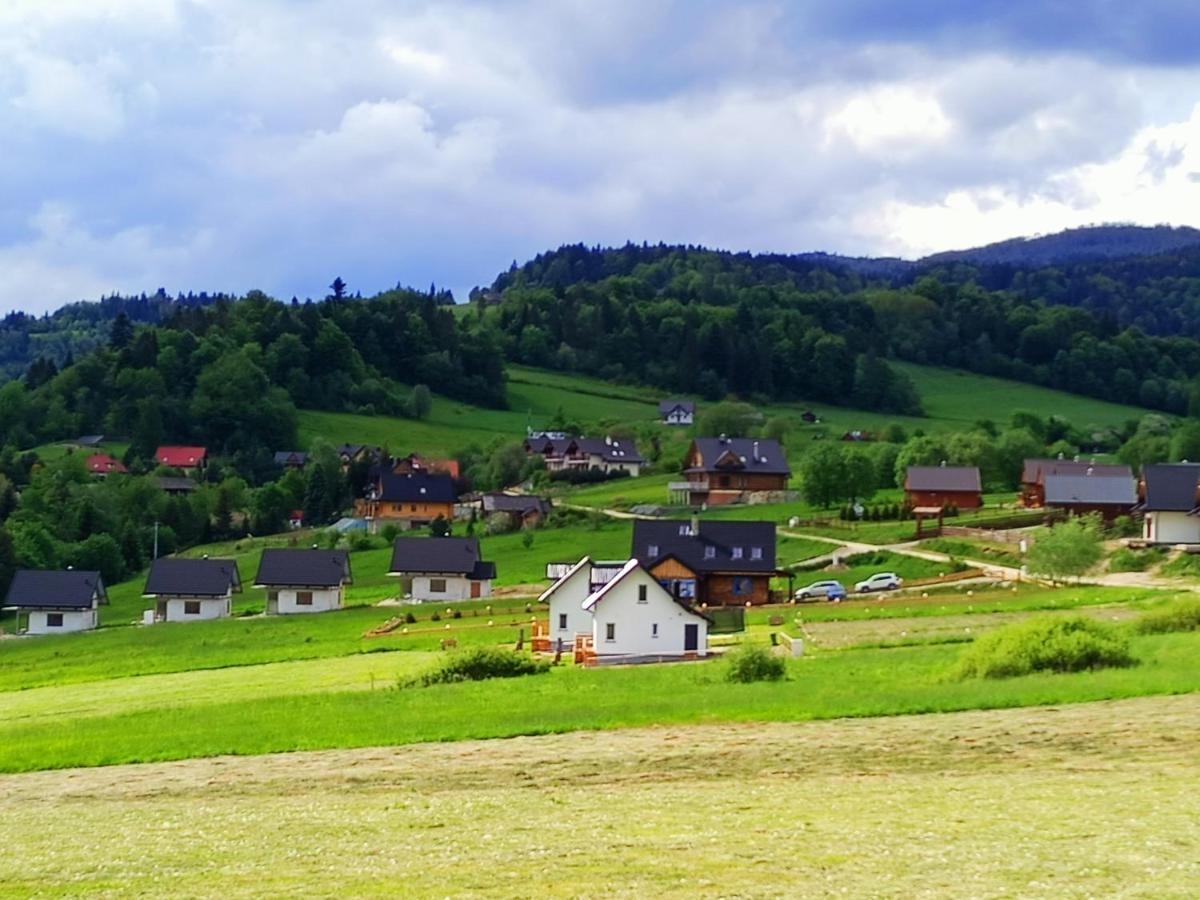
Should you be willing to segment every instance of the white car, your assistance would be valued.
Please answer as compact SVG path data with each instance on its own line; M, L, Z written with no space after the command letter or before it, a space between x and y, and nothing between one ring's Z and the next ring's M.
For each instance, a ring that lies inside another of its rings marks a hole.
M856 584L855 589L857 593L865 593L899 589L904 581L894 573L888 572L875 574L867 579Z
M840 598L845 596L845 590L842 584L836 580L829 580L825 581L819 581L797 590L794 595L795 599L801 601L823 597L828 598L833 597Z

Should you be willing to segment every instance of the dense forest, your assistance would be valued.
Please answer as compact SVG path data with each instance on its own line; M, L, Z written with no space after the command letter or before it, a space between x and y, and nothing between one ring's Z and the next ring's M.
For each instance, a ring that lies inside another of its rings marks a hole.
M1175 413L1187 412L1200 361L1200 247L1152 257L1109 259L1033 271L972 267L964 262L934 267L910 281L871 277L817 258L725 253L692 247L633 245L607 250L576 245L546 253L500 276L488 292L473 292L477 320L493 323L504 336L505 355L514 360L695 392L714 399L729 392L788 398L812 398L898 412L914 408L910 385L885 365L886 358L959 368Z

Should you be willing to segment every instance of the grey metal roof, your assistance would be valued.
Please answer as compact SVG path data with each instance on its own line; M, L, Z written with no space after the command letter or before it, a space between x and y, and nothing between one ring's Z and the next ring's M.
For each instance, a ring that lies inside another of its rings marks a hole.
M775 524L770 522L718 521L702 521L698 523L698 533L693 533L692 524L687 520L635 520L634 525L631 555L648 568L670 555L698 574L716 572L767 574L775 571L776 549ZM761 558L754 558L756 549Z
M1200 464L1181 463L1179 464L1151 464L1143 467L1143 478L1145 485L1145 495L1144 508L1150 511L1190 511L1197 507L1197 489L1200 482Z
M711 473L734 472L756 474L774 474L790 476L791 471L782 448L776 440L753 438L715 438L696 438L692 446L700 455L700 465L692 467L686 471Z
M523 514L536 511L546 514L550 511L550 502L540 497L528 495L512 495L501 493L484 493L481 498L483 512L513 512Z
M980 474L977 467L951 466L911 466L906 469L905 489L914 491L955 492L981 492Z
M231 588L240 593L242 586L235 560L219 559L160 558L152 563L143 592L145 595L192 596L223 596Z
M167 492L174 491L182 491L191 492L197 490L197 484L189 478L176 476L162 476L157 478L156 482L159 489Z
M91 609L96 602L108 602L101 575L98 571L68 571L26 570L15 572L4 604L8 607L26 609Z
M417 538L400 537L395 541L389 574L454 574L483 579L495 577L495 567L493 563L481 561L478 540L473 538L439 537Z
M1125 477L1132 478L1132 469L1129 465L1107 464L1100 464L1089 461L1077 460L1028 458L1024 460L1021 481L1027 484L1037 484L1050 475L1083 475L1087 474L1104 477Z
M301 451L279 451L274 453L273 460L276 465L299 465L303 466L307 463L308 453Z
M348 552L342 550L269 548L263 551L255 581L256 586L298 586L333 587L352 581Z
M1058 504L1107 505L1132 507L1137 501L1136 485L1132 477L1124 478L1094 475L1046 475L1045 480L1045 502L1051 505Z

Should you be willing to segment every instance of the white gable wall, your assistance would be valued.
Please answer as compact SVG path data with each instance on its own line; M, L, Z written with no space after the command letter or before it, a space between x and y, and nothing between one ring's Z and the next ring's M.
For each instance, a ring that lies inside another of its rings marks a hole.
M639 567L611 587L592 609L594 647L598 656L652 656L683 655L685 651L685 625L697 625L697 655L706 656L708 622L702 617L687 611L674 601L650 574ZM645 586L646 603L638 603L640 586ZM613 626L613 640L608 639L609 624Z
M332 588L304 588L290 587L276 589L277 601L273 605L269 599L270 592L275 589L268 589L268 613L289 614L317 613L339 609L342 605L342 587ZM311 604L299 604L298 595L303 591L311 594Z
M31 635L52 634L59 634L93 629L97 627L97 611L93 608L84 610L29 610L26 632ZM61 626L52 626L48 624L50 615L61 615L62 622Z
M569 643L573 641L576 634L590 634L592 630L592 614L582 608L582 604L590 594L591 564L580 567L567 581L556 586L549 598L549 635L552 640L561 639ZM565 627L562 623L562 616L566 617Z
M1145 514L1143 528L1144 538L1152 543L1165 544L1187 544L1200 543L1200 517L1189 515L1185 512L1171 511L1152 511Z

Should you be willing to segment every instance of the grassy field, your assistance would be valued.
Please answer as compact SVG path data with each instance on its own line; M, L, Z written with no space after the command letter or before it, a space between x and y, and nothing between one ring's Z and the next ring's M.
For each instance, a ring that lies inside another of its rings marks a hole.
M612 896L1057 896L1189 896L1200 879L1200 772L1193 752L1200 738L1200 699L1193 695L1072 706L827 722L666 727L408 747L218 759L73 772L6 776L0 780L0 815L6 824L6 852L0 860L0 891L7 894L126 893L185 896L337 895Z
M177 759L232 753L243 755L306 749L359 747L642 726L727 721L788 721L1065 703L1200 690L1200 668L1194 665L1200 633L1134 637L1133 647L1140 664L1134 668L1064 675L1044 674L997 681L953 681L946 678L959 653L957 646L937 645L824 653L789 662L789 679L781 683L731 684L723 680L723 663L590 669L563 668L513 684L504 680L389 690L329 692L211 702L203 696L189 704L131 711L116 702L88 717L13 721L0 712L0 771ZM385 680L387 657L396 658L398 676L405 654L386 654L381 660Z

